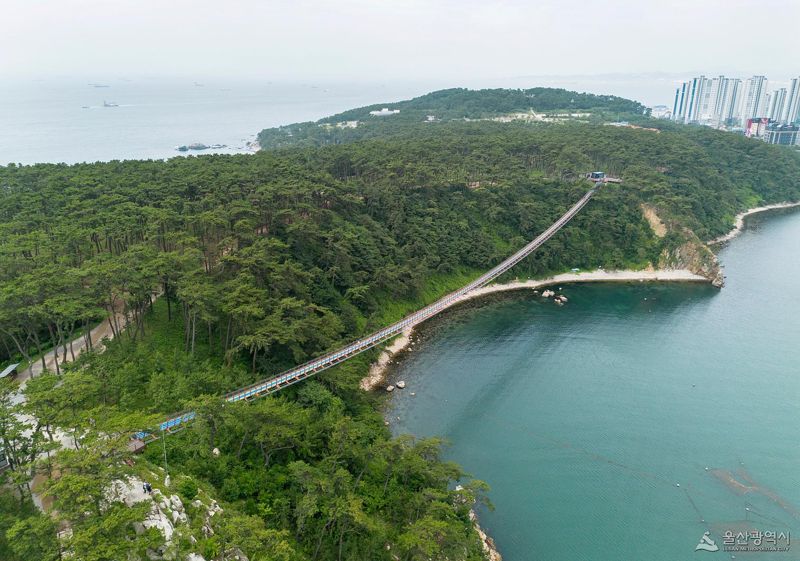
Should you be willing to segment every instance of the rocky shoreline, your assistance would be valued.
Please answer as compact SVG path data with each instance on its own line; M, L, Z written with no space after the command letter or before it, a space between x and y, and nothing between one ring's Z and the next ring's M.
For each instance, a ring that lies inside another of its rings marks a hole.
M484 551L489 561L502 561L502 556L497 549L494 540L481 528L477 515L474 510L470 510L470 520L472 521L473 525L480 537L483 545Z

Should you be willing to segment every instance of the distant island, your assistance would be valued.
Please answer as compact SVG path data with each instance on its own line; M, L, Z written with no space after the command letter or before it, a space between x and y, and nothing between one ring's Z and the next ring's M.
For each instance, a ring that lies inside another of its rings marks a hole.
M224 144L214 144L208 145L201 143L194 143L187 145L180 145L175 148L177 151L184 152L192 150L196 151L200 151L210 149L219 149L228 147Z

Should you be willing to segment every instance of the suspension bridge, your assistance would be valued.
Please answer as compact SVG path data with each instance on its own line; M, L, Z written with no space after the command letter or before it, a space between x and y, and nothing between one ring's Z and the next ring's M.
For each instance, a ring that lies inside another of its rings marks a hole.
M509 270L537 249L568 223L589 201L596 192L606 181L601 179L565 213L540 235L501 263L468 284L395 323L336 350L272 377L228 393L222 399L231 403L258 398L271 394L308 378L322 371L341 363L398 335L404 331L430 318L463 299L472 291L488 284ZM158 432L141 432L133 437L146 443L156 439L162 435L180 430L195 418L195 412L191 411L174 416L158 425Z

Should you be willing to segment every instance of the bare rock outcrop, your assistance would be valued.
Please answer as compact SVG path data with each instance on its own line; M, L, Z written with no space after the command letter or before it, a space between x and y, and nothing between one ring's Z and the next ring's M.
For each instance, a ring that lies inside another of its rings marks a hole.
M691 230L684 228L681 233L684 241L672 250L664 249L659 258L659 268L687 269L708 279L714 286L721 288L724 284L723 273L717 258L707 245L700 240Z

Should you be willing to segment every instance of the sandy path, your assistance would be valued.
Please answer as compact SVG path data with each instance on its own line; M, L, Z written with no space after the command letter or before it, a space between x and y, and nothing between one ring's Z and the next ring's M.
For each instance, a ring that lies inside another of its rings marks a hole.
M534 279L501 284L493 284L472 291L463 297L459 302L471 300L492 293L524 289L537 289L563 283L610 282L709 282L709 280L686 269L664 269L662 270L651 270L633 271L629 270L613 271L602 270L559 274L545 279Z
M94 348L98 348L103 338L112 339L114 335L109 320L107 318L90 331L92 341ZM31 366L19 374L20 387L23 388L28 379L37 376L43 372L42 360L39 358L33 362ZM72 350L77 358L86 348L86 342L82 334L72 341ZM44 354L44 360L48 370L55 372L55 351L52 349ZM70 346L68 343L67 348L66 361L63 356L63 347L59 347L59 364L72 361L72 354L70 351ZM120 325L124 325L124 316L118 313L118 321Z
M102 350L102 339L114 339L114 334L109 318L107 318L90 330L90 336L92 343L92 349ZM59 365L72 361L73 352L77 359L86 349L86 342L81 332L72 342L67 344L66 358L63 354L63 346L58 347L59 357ZM20 383L19 390L24 390L27 380L42 373L44 369L41 358L37 358L28 368L19 373L17 379ZM55 350L51 349L44 354L44 361L47 369L55 373ZM127 318L122 311L116 311L116 323L123 331L127 326ZM160 293L153 293L153 302L160 297Z

